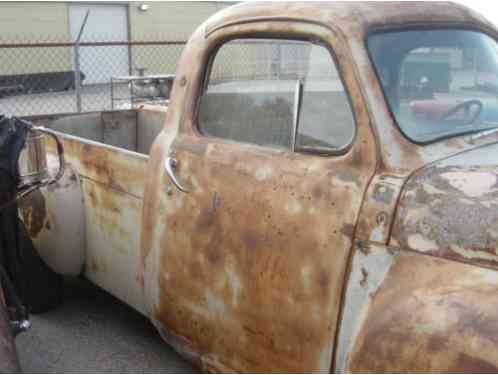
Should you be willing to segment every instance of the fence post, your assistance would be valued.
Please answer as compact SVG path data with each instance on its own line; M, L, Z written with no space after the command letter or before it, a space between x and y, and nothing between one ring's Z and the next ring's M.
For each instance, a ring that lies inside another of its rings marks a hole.
M85 27L87 22L90 10L87 10L74 45L74 49L75 81L75 88L76 102L77 112L80 113L82 112L81 93L81 80L80 57L80 41Z
M75 86L76 106L77 112L80 113L82 112L81 93L81 77L80 68L79 41L77 41L74 46L74 51L75 81Z

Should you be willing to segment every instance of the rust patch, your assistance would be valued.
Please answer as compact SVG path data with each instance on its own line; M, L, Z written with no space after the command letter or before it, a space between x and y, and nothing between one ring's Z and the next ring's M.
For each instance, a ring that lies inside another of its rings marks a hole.
M477 268L472 266L430 257L400 253L396 258L383 283L371 299L366 320L362 323L358 337L349 361L349 372L386 373L410 372L467 373L496 372L498 364L498 355L495 350L498 339L498 313L495 307L498 302L498 277L495 271Z
M91 144L79 139L67 138L61 135L61 140L63 141L66 159L70 163L77 169L80 176L84 177L103 184L121 192L125 192L133 195L137 197L142 197L143 193L146 159L145 157L130 154L98 144ZM47 142L47 149L54 153L54 146L52 142Z
M175 152L181 163L177 177L187 183L191 175L195 177L195 185L204 187L187 194L175 194L165 199L164 231L160 234L160 303L153 317L194 344L203 358L217 358L216 368L232 368L236 371L298 371L328 369L327 355L331 356L330 335L334 334L338 305L337 301L352 240L354 225L362 196L360 186L366 187L368 173L358 174L356 183L345 182L337 178L322 178L327 170L344 171L350 169L352 154L334 162L329 159L304 156L275 156L269 164L268 157L262 150L240 149L238 144L218 144L208 147L209 152L202 157L182 149L182 144L191 138L183 136L175 145ZM270 171L263 180L258 173L262 165L270 165ZM315 162L315 171L310 171L310 162ZM247 344L256 349L247 352Z
M355 229L353 224L346 224L342 227L341 232L344 236L349 236L347 237L353 238L354 233L354 229Z
M498 372L498 368L497 364L494 364L485 359L481 358L477 358L473 356L468 355L464 353L459 353L456 367L454 368L458 368L460 373L466 373L491 374L495 374Z
M38 190L37 190L22 199L19 203L19 207L23 221L25 224L29 234L31 238L36 238L43 228L44 228L47 217L47 212L44 195ZM48 226L47 229L51 228L47 221Z
M408 182L404 190L393 232L393 243L403 247L437 256L498 268L498 189L496 185L498 178L498 169L494 167L464 167L450 166L440 167L436 165L422 171Z

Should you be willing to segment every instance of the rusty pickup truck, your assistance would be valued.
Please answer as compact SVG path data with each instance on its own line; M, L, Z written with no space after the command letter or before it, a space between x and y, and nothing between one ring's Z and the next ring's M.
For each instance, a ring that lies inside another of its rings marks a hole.
M206 371L241 372L447 372L498 372L498 30L481 16L461 6L447 2L249 3L232 6L209 19L192 35L180 59L169 106L29 119L56 131L64 145L67 167L60 183L24 198L20 214L44 260L60 275L82 275L150 318L166 342ZM55 166L55 147L48 144L50 164Z

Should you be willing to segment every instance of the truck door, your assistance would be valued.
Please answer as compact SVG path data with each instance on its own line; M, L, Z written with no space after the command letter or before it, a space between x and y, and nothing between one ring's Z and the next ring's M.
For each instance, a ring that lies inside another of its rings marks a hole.
M247 23L225 27L209 34L197 33L191 40L182 58L164 131L153 147L146 186L142 244L144 289L151 318L166 339L179 350L197 360L207 369L253 372L294 372L329 371L342 292L354 229L364 192L375 167L374 140L346 48L329 28L307 23L274 21Z

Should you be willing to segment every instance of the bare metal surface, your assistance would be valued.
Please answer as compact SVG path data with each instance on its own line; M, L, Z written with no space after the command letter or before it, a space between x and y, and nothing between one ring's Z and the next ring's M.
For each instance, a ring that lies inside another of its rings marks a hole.
M395 254L389 251L383 246L375 246L357 247L354 257L352 271L349 276L349 281L346 296L344 302L343 318L337 344L336 372L343 373L348 371L348 365L350 358L350 353L355 349L359 332L370 312L370 305L393 263ZM364 372L369 372L366 368Z
M497 145L492 145L465 153L456 158L451 158L421 170L410 179L403 192L393 233L392 243L402 247L424 253L496 268L498 264L498 236L496 229L498 222L497 210L498 206L498 166L489 164L489 155L495 155Z

